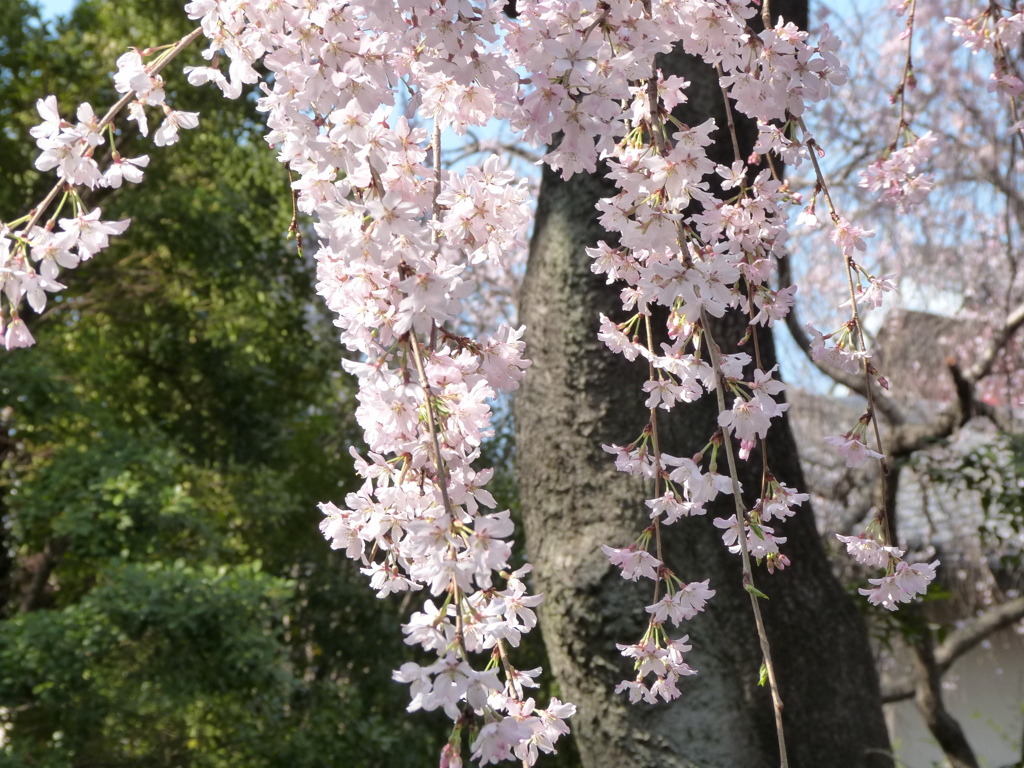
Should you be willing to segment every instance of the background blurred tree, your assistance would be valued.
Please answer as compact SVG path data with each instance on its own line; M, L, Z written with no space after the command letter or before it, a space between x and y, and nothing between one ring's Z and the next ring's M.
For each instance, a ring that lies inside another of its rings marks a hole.
M902 546L921 558L938 557L947 594L933 593L927 604L874 621L877 630L911 658L913 667L887 676L882 687L885 702L913 699L928 729L954 767L983 765L990 746L969 732L972 724L961 712L957 723L944 694L967 666L951 672L955 661L1024 617L1021 516L1024 505L1024 477L1020 474L1024 365L1021 329L1024 325L1024 211L1020 192L1022 139L1016 95L1021 51L1019 44L966 43L968 25L955 17L974 18L974 29L1005 28L996 11L977 11L967 2L909 2L856 4L834 15L822 4L819 18L838 30L853 76L809 122L825 148L830 188L852 221L879 230L859 263L875 275L889 274L900 290L887 296L884 322L872 332L871 359L892 385L889 393L875 387L874 398L887 452L889 525ZM877 469L823 468L812 440L804 440L802 454L816 503L825 513L824 531L857 535L879 504ZM839 294L824 285L826 233L800 231L792 269L802 297L786 321L798 345L809 354L811 345L802 321L830 330L842 322L829 307ZM841 433L850 427L849 408L863 408L864 380L818 362L816 367L855 396L834 400L827 432L816 425L804 434ZM795 179L794 186L813 200L815 179ZM900 163L912 184L892 183ZM1006 6L1019 22L1019 2Z
M6 355L0 368L0 510L4 521L0 551L0 716L7 735L0 762L20 766L206 766L421 765L438 751L427 720L400 718L408 693L388 678L403 650L395 605L375 600L352 565L329 551L316 529L316 502L340 496L354 482L346 447L354 433L349 392L339 380L334 332L309 302L315 272L284 239L292 213L287 179L265 145L253 100L226 101L215 91L188 87L176 66L167 81L182 107L202 112L202 123L150 167L145 186L97 191L90 201L114 219L133 217L130 233L95 261L31 328L42 343L31 355ZM179 0L85 0L65 19L49 23L25 0L0 3L0 206L0 220L30 207L52 181L32 168L35 149L27 139L39 93L61 92L65 110L81 101L113 103L112 62L130 45L161 44L188 31ZM117 136L119 152L129 158L146 152L128 134Z

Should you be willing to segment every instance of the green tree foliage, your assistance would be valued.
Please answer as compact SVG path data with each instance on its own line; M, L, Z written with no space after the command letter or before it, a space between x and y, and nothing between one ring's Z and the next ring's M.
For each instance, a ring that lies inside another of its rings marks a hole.
M200 129L184 133L179 145L154 152L144 185L97 192L87 204L102 207L105 219L133 218L128 234L74 274L73 285L31 325L39 346L0 360L0 510L4 522L0 552L0 720L5 732L0 764L20 766L414 766L432 762L438 748L428 720L401 718L408 693L388 678L404 652L396 609L375 599L354 567L328 549L317 531L316 501L340 497L355 484L346 450L353 431L351 396L336 374L338 353L332 329L311 304L313 269L285 239L292 213L287 179L265 145L253 98L227 103L216 89L191 89L176 66L166 72L171 103L202 114ZM35 172L28 129L39 121L34 101L45 93L58 93L63 115L88 100L99 112L116 99L108 72L126 47L170 43L189 31L179 0L83 0L67 19L46 23L26 0L0 2L0 219L12 219L41 199L53 177ZM151 144L129 133L115 136L122 156L150 153Z

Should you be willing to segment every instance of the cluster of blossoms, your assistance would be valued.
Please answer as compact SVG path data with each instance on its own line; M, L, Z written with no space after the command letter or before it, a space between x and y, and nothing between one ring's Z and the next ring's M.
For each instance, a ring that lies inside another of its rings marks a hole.
M599 338L629 360L644 357L652 374L644 387L652 418L640 437L627 447L607 446L620 470L649 479L655 491L647 503L653 523L627 549L603 548L625 579L649 578L656 583L649 627L638 644L618 646L624 656L633 659L637 675L618 686L634 701L676 698L678 678L694 673L684 660L688 637L671 639L663 625L667 617L677 624L696 615L714 593L707 581L683 584L656 555L661 525L705 512L705 505L721 494L742 494L736 478L716 472L720 447L734 437L739 440L743 460L787 406L774 400L784 387L770 372L757 367L749 354L713 355L710 365L701 351L716 348L708 320L732 310L748 312L750 325L772 325L788 313L795 289L772 290L774 259L784 251L787 191L769 168L757 168L738 156L730 166L716 164L708 155L714 121L688 127L671 116L672 107L685 101L685 82L649 69L641 72L646 82L632 88L615 145L601 148L619 193L598 203L603 228L618 235L616 248L604 242L589 250L593 271L622 286L621 298L628 320L618 323L602 316ZM755 36L746 23L756 12L752 6L665 4L671 10L658 25L661 34L674 35L687 51L722 69L721 85L739 110L758 121L758 152L776 152L797 163L808 151L777 125L795 125L807 102L821 99L846 76L834 54L838 42L826 30L817 48L807 44L807 34L784 22ZM763 495L750 510L714 521L731 551L767 564L772 571L790 563L779 547L787 541L766 523L787 518L806 497L766 476ZM733 395L730 409L720 405L719 428L700 455L690 459L662 453L657 444L657 413L718 390ZM650 331L651 310L658 305L668 308L667 342L656 348ZM581 95L599 91L606 68L593 66L595 81ZM586 83L578 74L569 83Z
M525 367L520 331L505 327L477 341L452 334L473 264L501 261L519 242L528 213L524 188L493 161L458 173L440 168L441 135L505 118L534 145L560 140L544 159L566 177L607 160L621 193L598 206L605 228L620 235L618 249L603 243L594 250L595 270L624 283L623 302L635 318L617 326L606 320L604 333L625 354L643 355L657 372L646 387L650 407L665 409L723 387L734 393L733 406L721 414L709 473L697 461L663 455L644 438L619 454L623 463L654 480L653 525L697 513L720 492L740 493L736 481L714 471L717 448L735 434L745 455L785 408L774 400L782 385L740 353L713 367L701 360L701 346L714 347L706 319L748 303L752 323L772 324L788 312L793 292L771 290L772 260L786 239L785 188L769 170L751 171L740 157L727 168L706 157L713 123L664 130L672 107L685 100L685 80L662 78L651 64L677 44L723 70L722 86L740 110L759 121L759 149L797 162L809 149L782 126L795 125L808 102L823 98L847 77L834 54L839 42L826 31L815 48L805 33L784 21L756 36L747 24L754 6L690 0L656 2L530 3L513 22L494 1L453 7L424 0L401 5L320 2L314 6L196 0L187 7L212 41L206 57L228 56L238 78L201 73L228 93L260 58L274 78L261 84L272 144L294 174L298 207L317 216L319 291L336 315L343 343L361 359L346 366L360 381L358 413L371 453L357 463L366 484L341 507L326 504L323 530L336 547L361 560L379 594L425 588L436 598L407 627L407 640L439 654L433 666L405 665L395 677L414 684L413 708L443 708L459 723L468 711L486 719L472 747L476 760L533 759L562 733L571 708L556 701L543 711L522 693L528 676L513 669L504 650L534 623L519 575L507 573L511 527L506 513L481 514L493 501L482 488L490 473L475 467L482 438L489 434L492 396L515 389ZM650 605L651 629L639 645L622 647L640 671L637 680L624 683L633 696L673 698L678 678L691 672L683 660L686 638L670 640L661 625L688 619L713 595L707 583L682 584L643 546L609 551L627 578L646 576L666 585L666 596ZM766 521L785 518L806 497L768 479L766 494L743 519L721 520L726 544L779 568L789 563ZM670 308L669 343L660 350L630 334L657 303ZM418 115L433 121L433 137L395 110L396 85L410 93ZM475 672L469 654L491 650L491 666ZM703 211L686 221L683 213L694 201Z
M940 562L910 564L903 560L904 551L894 546L886 546L865 534L856 537L837 535L838 539L846 545L848 553L858 562L869 567L886 569L886 576L876 579L869 579L869 583L875 586L870 589L862 588L858 591L867 597L871 604L880 605L890 611L896 611L899 603L910 603L916 596L926 594L928 584L935 578L935 569Z
M882 307L886 294L897 292L896 274L878 276L866 269L854 256L866 250L866 239L874 236L874 231L866 230L842 217L834 214L834 227L829 239L839 247L843 255L851 288L851 298L841 305L850 307L850 317L837 329L825 335L811 323L805 325L812 360L854 375L863 370L867 376L873 377L883 389L888 389L888 380L875 369L862 338L862 322L866 314ZM865 458L882 458L882 453L870 452L857 455L856 463L849 463L851 447L848 438L838 442L833 438L826 438L826 442L838 448L847 460L849 466L859 466ZM856 440L863 443L862 434L866 423L862 423L856 431ZM802 215L813 214L814 201Z
M1010 102L1011 110L1015 121L1010 132L1024 131L1024 121L1021 114L1021 96L1024 91L1024 78L1015 64L1014 52L1018 51L1024 32L1024 12L1015 12L999 4L992 4L972 16L965 18L949 16L944 19L951 27L955 37L962 39L964 47L974 53L985 52L993 58L994 66L989 78L988 90L1004 95Z
M10 315L0 302L0 335L7 350L32 345L35 341L18 311L23 299L39 314L45 309L48 295L66 287L58 281L61 268L72 269L109 246L109 236L123 233L131 220L104 221L99 207L88 211L75 187L118 189L124 181L141 182L150 157L123 158L115 147L112 121L116 108L100 119L91 105L83 102L76 110L76 123L61 117L56 97L51 95L36 102L42 123L29 130L41 152L34 164L39 171L55 170L60 182L36 211L14 222L0 224L0 290L7 301ZM159 68L191 40L187 38L147 65L143 60L143 53L150 55L155 51L130 51L118 59L114 83L142 137L149 134L145 107L160 107L165 117L153 137L157 147L177 143L179 128L194 128L198 123L198 114L173 110L167 105ZM61 202L42 227L38 224L45 209L60 194ZM106 171L102 170L95 153L110 140ZM59 218L68 203L73 215Z
M985 51L996 55L1002 51L1016 49L1024 35L1024 13L1019 12L1003 15L1005 9L997 5L980 10L976 15L966 18L947 16L946 21L952 28L955 36L962 39L964 47L973 52Z
M100 220L101 210L97 209L87 213L80 209L75 217L52 220L44 227L34 225L26 230L13 232L5 226L0 229L0 287L10 306L10 319L5 318L0 304L0 328L6 349L31 346L35 341L17 310L24 297L37 314L45 309L48 294L66 287L57 280L61 267L71 270L109 245L109 236L122 233L128 226L129 220L114 222ZM54 231L53 224L59 224L60 231Z
M934 183L933 176L919 170L926 164L939 140L930 131L917 138L910 129L908 110L908 93L916 89L917 85L913 64L914 36L917 7L916 0L897 3L894 9L898 15L907 14L906 27L898 38L906 50L902 79L890 98L891 102L900 106L896 130L896 135L880 158L860 172L859 186L877 195L877 199L885 205L892 206L898 213L903 214L920 205L926 198Z
M296 178L294 186L298 209L317 216L319 291L336 315L343 341L359 361L346 364L360 381L358 417L370 451L356 463L366 483L340 507L325 503L322 529L332 543L358 561L379 595L423 589L433 596L406 626L407 640L437 654L434 665L406 664L395 677L413 685L412 709L444 709L457 723L447 751L449 765L461 761L459 732L469 723L473 758L485 763L514 758L534 763L539 753L552 751L575 707L554 699L543 709L524 693L537 673L516 671L506 654L537 621L532 609L541 599L527 594L523 570L510 574L512 524L507 511L486 514L496 502L484 488L493 471L478 467L481 441L491 434L491 399L516 388L528 361L523 358L522 329L503 326L475 340L453 334L469 284L462 275L478 264L505 266L521 242L530 217L527 186L493 159L455 174L440 166L440 133L509 117L519 106L518 74L496 46L507 20L498 2L450 7L435 3L391 4L221 2L198 0L185 8L203 26L147 64L154 51L131 51L120 59L114 87L126 96L100 121L86 104L79 109L77 125L61 120L54 97L39 102L44 123L33 131L43 152L36 167L56 170L61 182L33 215L0 230L0 281L12 310L5 337L9 348L33 341L17 312L23 296L39 311L60 267L72 267L94 255L129 223L100 221L100 210L87 212L75 190L140 181L149 158L124 159L111 150L109 171L101 173L95 150L114 137L111 119L124 106L142 135L148 134L146 107L161 107L165 118L153 137L158 147L176 142L179 129L195 127L197 115L168 108L158 70L180 49L205 32L209 67L188 68L192 84L214 83L230 98L258 79L258 62L269 72L258 107L268 113L269 140ZM419 115L433 119L433 139L413 120L394 114L398 88L414 93ZM74 208L74 217L36 221L61 192ZM225 76L218 67L225 56L230 62ZM37 275L30 261L43 263Z
M931 174L921 172L920 168L926 163L938 142L938 138L929 131L900 149L893 151L886 157L880 159L861 172L860 186L878 194L883 203L894 206L899 212L904 212L922 204L935 182Z
M508 652L537 621L533 610L541 598L527 594L524 570L510 572L512 522L507 511L487 512L496 503L484 487L494 472L479 467L481 441L492 433L490 403L498 393L516 390L526 367L520 329L504 326L475 340L453 332L472 284L466 279L477 265L505 266L522 241L529 214L527 187L495 159L457 172L441 168L441 137L522 113L517 59L502 55L497 41L515 30L499 2L459 3L273 3L197 0L186 7L210 38L207 59L230 58L229 79L212 67L191 72L235 96L232 81L246 82L257 60L273 75L262 82L258 108L268 114L269 140L293 175L297 207L316 216L318 291L335 315L343 343L356 356L344 365L359 381L357 416L369 450L355 462L365 484L341 505L326 503L321 528L333 546L361 562L379 596L422 589L431 596L405 627L406 641L438 656L434 664L405 663L394 679L411 684L411 710L443 710L456 724L443 756L449 766L461 764L462 729L470 727L472 758L483 764L514 758L533 764L541 752L552 752L575 708L554 699L544 708L525 695L538 671L517 671ZM402 116L395 96L400 90L412 95L412 111Z

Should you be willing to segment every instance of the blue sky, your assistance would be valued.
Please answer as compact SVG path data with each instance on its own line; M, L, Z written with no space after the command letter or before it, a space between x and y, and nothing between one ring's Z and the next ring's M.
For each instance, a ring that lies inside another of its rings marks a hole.
M39 0L39 5L44 13L48 17L53 17L65 14L74 6L76 0Z

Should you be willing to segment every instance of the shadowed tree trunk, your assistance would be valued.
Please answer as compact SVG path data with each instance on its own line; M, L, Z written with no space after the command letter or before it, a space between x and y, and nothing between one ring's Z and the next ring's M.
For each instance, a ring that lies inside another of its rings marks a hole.
M731 498L702 518L684 519L663 529L667 563L685 580L709 579L717 593L704 612L679 631L689 633L694 648L686 659L699 675L681 680L682 698L668 705L630 705L626 696L613 694L614 685L634 673L614 644L638 642L646 625L652 585L624 581L600 549L600 545L627 546L650 520L643 500L651 494L636 479L617 472L601 444L626 444L637 438L648 419L641 391L647 368L613 354L596 338L599 312L623 320L618 291L592 272L584 249L607 237L596 220L594 202L615 192L602 171L564 181L545 170L521 308L532 365L516 400L518 457L528 549L539 591L547 597L540 609L544 639L563 695L580 707L572 726L586 768L768 768L779 764L769 691L757 686L761 658L748 596L741 583L740 558L727 552L711 519L731 515ZM791 767L798 768L879 768L892 766L874 666L862 619L833 576L819 539L809 506L778 528L793 566L770 577L760 569L757 584L771 599L762 602L780 682ZM714 396L659 414L662 451L679 456L693 456L717 428ZM693 81L687 110L676 115L692 126L712 116L725 127L722 97L712 72L675 53L662 63L665 74L680 74ZM773 420L769 446L770 465L777 479L797 488L804 486L791 431L784 420ZM735 314L718 323L714 333L725 352L732 352L745 330L745 319ZM761 460L756 451L740 470L744 489L760 488ZM714 159L728 165L733 160L729 137L720 129ZM759 335L766 368L776 363L771 334ZM748 152L753 134L748 124L739 128Z

